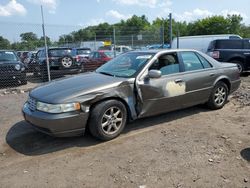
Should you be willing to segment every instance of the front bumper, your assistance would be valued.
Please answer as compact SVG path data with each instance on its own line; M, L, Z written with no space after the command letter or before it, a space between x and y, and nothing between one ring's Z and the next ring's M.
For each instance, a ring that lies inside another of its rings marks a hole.
M0 82L4 82L19 81L17 80L21 81L26 80L26 72L0 72Z
M90 113L84 112L72 112L56 114L52 114L39 111L31 111L29 108L28 103L25 103L22 110L24 118L30 124L39 131L47 134L50 135L58 137L64 137L79 136L84 134L89 114Z

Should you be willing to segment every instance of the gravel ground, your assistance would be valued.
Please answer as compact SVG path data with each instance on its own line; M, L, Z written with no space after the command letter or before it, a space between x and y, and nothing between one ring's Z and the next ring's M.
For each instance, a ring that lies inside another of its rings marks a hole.
M108 187L136 187L140 188L161 187L233 187L250 187L250 76L245 75L242 79L241 88L230 97L229 101L223 109L215 111L210 111L203 106L199 106L154 117L138 120L128 125L122 135L116 139L108 142L100 142L91 137L88 133L83 137L67 138L54 138L35 131L22 119L21 107L27 97L27 92L5 94L2 92L0 99L0 187Z

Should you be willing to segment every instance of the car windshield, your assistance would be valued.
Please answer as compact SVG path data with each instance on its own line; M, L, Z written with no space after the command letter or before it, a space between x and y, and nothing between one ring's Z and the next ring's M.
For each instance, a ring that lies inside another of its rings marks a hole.
M18 59L14 52L10 51L0 51L0 61L7 61L5 62L12 61L18 61Z
M112 58L114 57L114 53L111 51L105 51L104 53L107 57Z
M141 69L155 54L156 53L146 52L130 52L120 55L106 63L96 70L96 72L103 74L115 76L120 77L126 77L124 78L134 77Z

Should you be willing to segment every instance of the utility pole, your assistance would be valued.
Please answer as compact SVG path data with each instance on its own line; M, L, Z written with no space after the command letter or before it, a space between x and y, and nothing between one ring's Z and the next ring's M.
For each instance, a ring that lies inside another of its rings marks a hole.
M179 40L180 34L179 29L179 25L177 23L177 49L179 49Z
M169 39L170 47L171 49L172 45L172 13L169 13L169 35L170 41Z
M46 61L47 67L48 79L49 83L51 81L50 72L49 60L48 53L47 41L45 32L44 21L43 8L41 4L41 9L42 23L43 36L44 38L45 47Z

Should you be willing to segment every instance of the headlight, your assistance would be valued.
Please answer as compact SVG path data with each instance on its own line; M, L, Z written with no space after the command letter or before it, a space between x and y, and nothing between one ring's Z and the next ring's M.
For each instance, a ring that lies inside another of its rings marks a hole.
M21 68L21 67L18 63L16 66L15 64L15 69L19 71Z
M73 111L80 110L81 106L80 108L80 103L76 103L60 104L49 104L41 102L37 102L36 107L37 110L49 113L57 113L68 112Z

